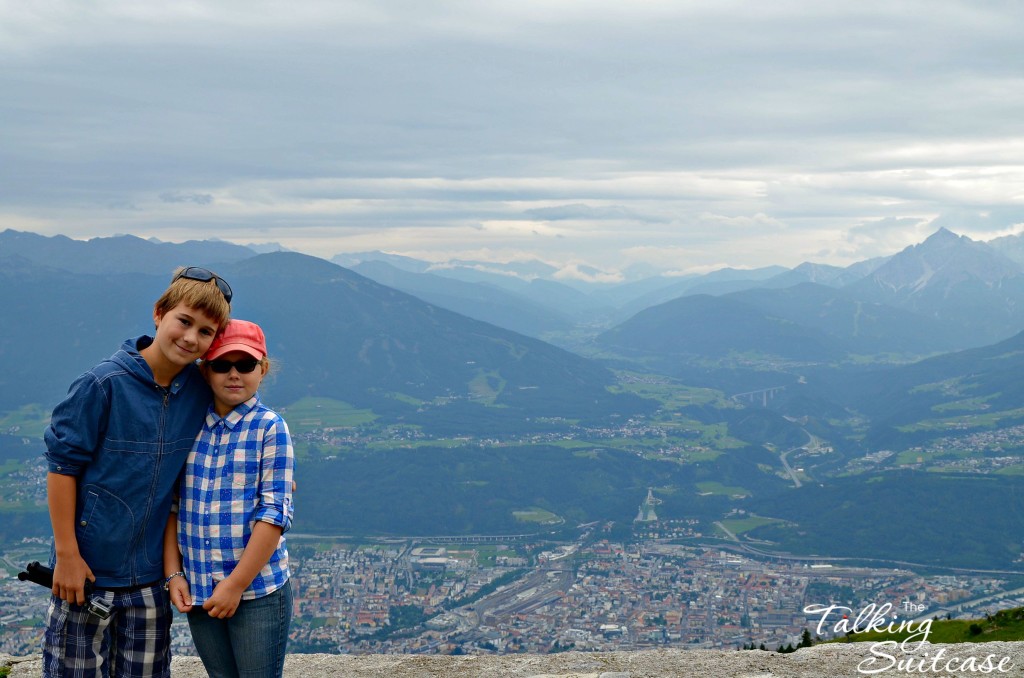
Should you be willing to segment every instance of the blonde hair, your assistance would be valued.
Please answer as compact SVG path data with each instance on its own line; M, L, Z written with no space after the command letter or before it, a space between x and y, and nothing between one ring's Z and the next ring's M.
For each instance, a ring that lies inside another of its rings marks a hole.
M166 313L178 305L183 304L202 311L218 324L218 333L226 326L230 316L230 305L217 285L215 278L205 282L177 276L184 271L186 267L178 267L175 271L171 283L155 304L155 311L161 315Z

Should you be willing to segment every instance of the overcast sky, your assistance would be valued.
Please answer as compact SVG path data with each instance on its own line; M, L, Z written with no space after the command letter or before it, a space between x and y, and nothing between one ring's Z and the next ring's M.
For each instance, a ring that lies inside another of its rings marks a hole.
M127 233L173 241L218 237L243 244L270 241L318 256L377 249L440 262L453 257L498 261L536 257L572 272L593 265L609 280L655 270L680 272L812 261L840 265L893 253L943 227L979 240L1024 231L1024 2L753 0L744 1L466 0L262 1L0 0L0 227L82 238Z

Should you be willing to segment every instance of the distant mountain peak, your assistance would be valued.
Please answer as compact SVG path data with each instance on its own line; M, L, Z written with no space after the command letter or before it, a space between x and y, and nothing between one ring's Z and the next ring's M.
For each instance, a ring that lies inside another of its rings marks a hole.
M906 249L916 249L924 252L940 250L946 250L950 248L963 247L970 247L973 245L979 245L986 247L983 243L978 242L965 235L959 235L943 227L936 231L922 242Z
M949 239L958 240L962 239L971 240L969 237L956 234L945 227L941 227L924 241L927 242L932 240L939 241L943 239Z
M989 245L952 232L945 228L940 228L923 242L908 247L892 257L858 285L873 287L884 296L877 300L892 303L903 304L918 296L938 292L941 297L947 297L953 289L965 285L980 285L992 289L1008 278L1021 275L1022 267Z
M793 271L799 272L807 276L810 282L819 282L821 278L831 279L844 269L837 266L810 262L803 262L793 269Z

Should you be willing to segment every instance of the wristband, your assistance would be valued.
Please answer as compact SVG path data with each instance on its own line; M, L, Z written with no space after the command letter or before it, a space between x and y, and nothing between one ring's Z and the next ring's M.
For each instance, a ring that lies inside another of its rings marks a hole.
M165 590L169 590L169 582L174 578L179 576L184 578L186 576L184 572L180 571L174 573L167 577L164 581L164 586Z

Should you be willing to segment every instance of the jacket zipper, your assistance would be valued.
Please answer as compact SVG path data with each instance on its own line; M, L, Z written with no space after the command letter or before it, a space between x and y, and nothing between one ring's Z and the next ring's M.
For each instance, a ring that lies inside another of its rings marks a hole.
M151 516L156 488L156 484L163 458L164 444L164 438L169 402L170 390L156 383L157 388L162 391L162 407L157 429L158 448L155 467L151 479L149 491L149 499L146 504L146 510L142 520L142 528L138 533L132 552L137 554L136 558L132 559L131 579L134 586L138 586L138 557L146 557L144 553L139 555L138 547L144 536Z

